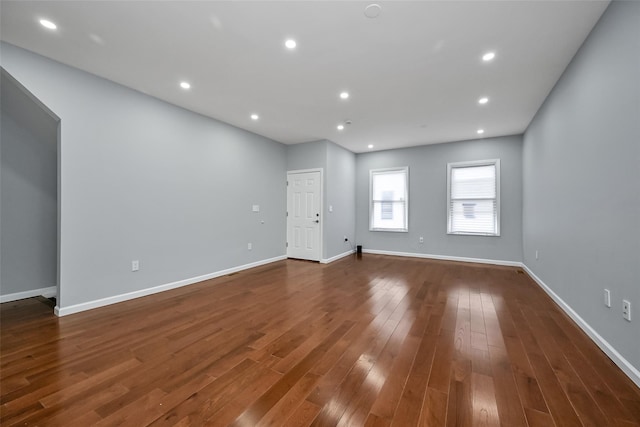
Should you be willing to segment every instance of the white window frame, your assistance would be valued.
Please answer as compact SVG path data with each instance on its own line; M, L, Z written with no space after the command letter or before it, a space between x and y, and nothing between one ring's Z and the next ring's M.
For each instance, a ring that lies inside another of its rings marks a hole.
M447 211L447 234L454 235L488 236L496 237L500 237L500 213L501 209L500 196L500 159L491 159L487 160L447 163L447 203L446 207ZM495 224L495 233L458 232L452 232L451 203L451 183L452 169L457 168L487 166L491 166L495 166L496 172L496 195L495 199L496 205L496 214L494 218Z
M409 167L394 167L396 168L370 169L369 190L369 231L400 232L408 232L409 225L408 221L409 203ZM374 228L373 225L374 205L373 194L373 176L388 173L392 173L394 172L403 172L405 176L405 201L404 220L405 228Z

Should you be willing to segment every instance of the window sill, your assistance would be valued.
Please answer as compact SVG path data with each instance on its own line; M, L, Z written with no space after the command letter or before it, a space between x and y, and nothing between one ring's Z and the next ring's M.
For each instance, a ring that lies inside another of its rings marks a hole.
M461 236L474 236L493 237L500 237L500 234L479 233L461 232L447 232L448 235Z

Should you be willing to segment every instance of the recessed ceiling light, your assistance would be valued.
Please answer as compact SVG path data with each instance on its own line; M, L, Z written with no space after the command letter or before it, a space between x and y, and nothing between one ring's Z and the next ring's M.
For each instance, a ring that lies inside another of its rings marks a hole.
M341 99L348 99L349 97L349 93L345 91L343 92L341 92L340 95L339 95Z
M250 116L252 120L258 120L259 118L258 114L251 114L251 116Z
M57 29L57 25L54 23L48 20L44 19L40 19L39 22L41 25L48 29L54 30Z
M288 49L292 49L296 48L297 44L295 40L291 39L289 39L285 41L285 45Z
M344 129L344 125L340 124L337 126L338 131L339 130L343 130Z
M484 62L485 61L490 61L494 59L495 57L495 53L493 52L488 52L484 54L482 58Z
M489 99L488 97L483 97L478 100L479 105L480 104L484 104L488 103Z
M369 144L368 147L370 149L371 149L375 146L373 144Z
M190 89L191 86L190 83L184 81L180 83L180 87L184 89Z
M478 129L477 132L477 134L482 134L484 133L484 129Z

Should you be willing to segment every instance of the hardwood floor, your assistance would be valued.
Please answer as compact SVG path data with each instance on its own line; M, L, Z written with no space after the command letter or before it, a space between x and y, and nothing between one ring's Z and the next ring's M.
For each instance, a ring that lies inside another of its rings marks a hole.
M29 299L1 305L1 425L115 426L175 425L294 426L640 426L640 390L585 336L523 272L514 268L364 254L325 265L288 260L155 295L57 319L44 299Z

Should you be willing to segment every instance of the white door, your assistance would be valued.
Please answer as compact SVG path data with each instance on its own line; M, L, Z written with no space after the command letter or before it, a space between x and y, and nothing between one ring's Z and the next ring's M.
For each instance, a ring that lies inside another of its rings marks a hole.
M320 204L321 196L321 171L311 171L309 172L288 172L287 177L287 257L319 261L321 250L320 232L321 210Z

